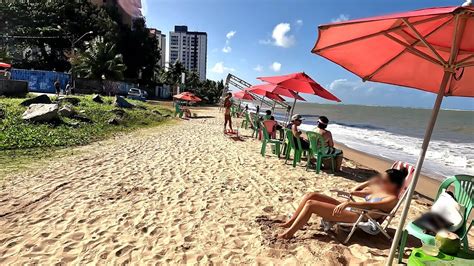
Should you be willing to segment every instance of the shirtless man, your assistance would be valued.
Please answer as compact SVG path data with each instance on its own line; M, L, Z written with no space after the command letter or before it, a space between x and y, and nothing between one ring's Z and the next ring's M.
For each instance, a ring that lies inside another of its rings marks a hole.
M232 93L228 92L230 93L227 93L225 98L224 101L225 114L224 115L225 120L224 125L224 133L226 133L227 125L228 122L229 124L230 131L233 132L231 116L231 109L232 103L231 99L232 97Z

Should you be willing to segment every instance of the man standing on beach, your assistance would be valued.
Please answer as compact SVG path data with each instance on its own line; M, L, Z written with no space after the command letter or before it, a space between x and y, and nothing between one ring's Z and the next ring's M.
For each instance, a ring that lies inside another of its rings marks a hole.
M54 83L55 91L57 96L59 97L60 93L60 83L58 78Z
M233 132L231 116L231 109L232 103L231 99L232 97L232 93L228 92L226 95L224 102L225 113L224 116L225 121L224 122L224 133L226 133L227 125L228 122L229 124L230 132Z

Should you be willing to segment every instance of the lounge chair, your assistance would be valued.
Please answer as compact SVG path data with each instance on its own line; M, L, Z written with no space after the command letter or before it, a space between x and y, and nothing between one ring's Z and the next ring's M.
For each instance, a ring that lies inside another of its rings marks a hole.
M351 209L352 212L359 214L359 218L353 223L345 223L341 222L336 224L340 229L349 228L351 229L342 231L350 231L343 243L347 244L355 231L361 224L363 222L369 222L376 226L379 232L380 232L386 237L390 240L392 239L386 230L395 216L397 211L402 204L407 195L407 191L410 184L412 180L414 171L414 167L410 164L398 161L392 165L392 169L403 170L401 169L406 169L408 174L398 196L398 202L391 212L387 213L379 210L370 209L352 208ZM337 192L339 196L350 200L354 200L350 193L340 191L336 190L332 190L333 192ZM380 217L376 219L372 218L373 214ZM384 227L382 224L385 222Z
M436 198L437 199L443 191L447 190L452 185L454 185L454 195L457 201L460 205L464 206L465 210L463 217L464 219L461 227L455 232L460 238L463 243L463 247L466 252L469 248L468 237L468 233L474 222L474 220L472 220L468 227L468 220L474 204L474 176L464 175L457 175L444 180L440 185ZM407 240L409 234L419 239L424 243L432 245L435 245L435 237L424 233L422 228L418 227L412 222L407 224L400 240L399 253L399 260L400 264L402 261Z

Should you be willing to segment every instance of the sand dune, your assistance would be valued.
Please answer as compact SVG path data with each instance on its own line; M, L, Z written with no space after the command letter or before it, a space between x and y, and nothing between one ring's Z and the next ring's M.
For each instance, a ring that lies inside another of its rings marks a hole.
M202 110L197 114L217 117L186 121L139 131L76 149L76 154L61 159L47 160L34 170L12 174L6 178L0 192L0 264L106 264L208 264L212 263L223 264L321 264L328 265L381 263L387 254L390 243L382 237L370 238L359 231L348 246L338 243L339 234L319 232L319 219L313 218L310 225L289 241L275 240L274 235L279 231L273 224L292 211L304 193L312 191L326 192L333 188L347 189L353 186L360 176L365 177L372 171L359 168L351 161L344 161L344 173L336 176L324 173L317 175L301 167L293 168L273 156L262 157L259 153L260 143L247 137L242 141L236 141L222 135L221 116L215 109ZM418 200L413 205L410 215L412 217L427 209L427 205ZM244 135L250 135L250 131L240 131Z

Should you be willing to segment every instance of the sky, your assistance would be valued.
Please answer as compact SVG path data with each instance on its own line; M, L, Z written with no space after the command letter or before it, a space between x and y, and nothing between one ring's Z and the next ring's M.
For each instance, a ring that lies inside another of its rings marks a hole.
M422 0L405 0L401 1L387 0L226 0L142 0L143 11L148 26L162 30L168 37L175 25L187 25L190 31L203 31L208 33L208 47L207 78L215 80L224 79L229 72L253 84L259 84L257 77L279 75L303 71L308 74L324 87L339 97L346 104L353 104L431 108L436 95L421 91L371 82L362 82L361 79L331 62L310 52L318 37L317 27L321 24L430 7L435 5L442 6L462 5L462 0L449 1L443 0L430 1ZM469 98L452 97L444 99L443 108L474 110L474 99ZM310 102L330 103L315 96L302 95Z

